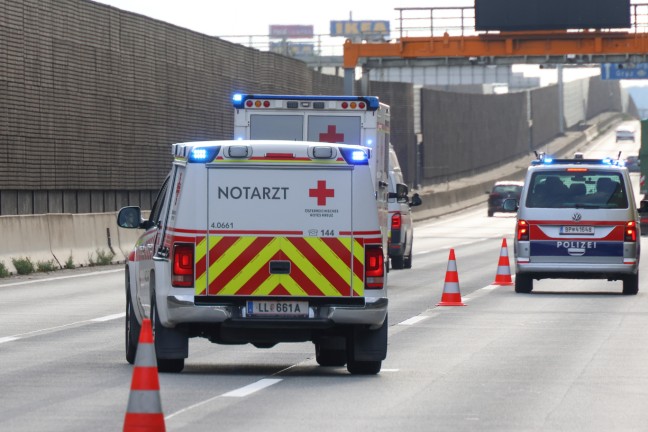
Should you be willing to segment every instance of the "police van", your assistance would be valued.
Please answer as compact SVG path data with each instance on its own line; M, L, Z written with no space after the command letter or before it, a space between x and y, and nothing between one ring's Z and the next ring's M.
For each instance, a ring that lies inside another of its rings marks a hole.
M623 294L630 295L638 294L638 286L640 250L640 223L629 173L619 160L607 159L585 159L579 153L575 159L553 159L542 155L532 163L527 172L519 204L513 199L505 200L504 207L509 210L517 210L517 224L514 247L516 269L515 290L519 293L530 293L533 288L533 281L548 278L621 280L623 284Z
M281 342L313 341L317 362L323 366L346 366L352 374L374 374L379 372L387 350L387 237L380 218L386 211L387 187L375 188L375 176L370 167L372 149L362 145L280 140L183 142L173 145L174 161L146 220L138 207L124 207L118 214L119 227L144 229L126 264L126 358L133 363L142 318L150 317L154 328L157 362L160 371L180 372L188 355L188 339L202 337L220 344L250 344L265 349Z

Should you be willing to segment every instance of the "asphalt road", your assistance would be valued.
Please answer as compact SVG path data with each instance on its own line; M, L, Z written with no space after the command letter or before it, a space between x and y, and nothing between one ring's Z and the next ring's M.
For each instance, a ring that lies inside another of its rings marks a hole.
M511 286L493 286L503 237L507 239L511 258L514 217L506 214L487 219L485 204L453 215L417 224L413 268L389 272L390 300L389 351L378 376L352 376L343 368L318 367L311 343L281 344L265 350L247 346L223 346L192 338L185 370L179 374L160 374L160 393L167 430L172 431L476 431L646 431L648 423L648 316L647 261L641 263L640 291L637 296L621 296L621 282L561 280L535 282L533 294L515 294ZM1 280L0 290L0 431L112 431L122 429L133 369L124 359L123 269L117 266L91 271L87 269L23 279ZM455 251L461 291L466 307L439 307L450 247Z

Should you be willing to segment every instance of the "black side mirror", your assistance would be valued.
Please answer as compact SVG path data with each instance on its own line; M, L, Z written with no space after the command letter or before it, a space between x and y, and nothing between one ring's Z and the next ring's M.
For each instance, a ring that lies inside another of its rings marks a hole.
M134 206L127 207L123 207L119 212L117 218L117 223L119 227L126 228L142 228L145 221L141 218L141 208Z
M518 202L517 200L512 198L508 198L503 201L502 206L505 211L509 211L513 212L518 210Z
M409 204L411 206L418 206L422 204L422 200L419 195L418 193L414 193L411 200Z
M389 193L389 198L396 198L398 202L408 202L408 186L404 184L400 183L396 183L396 192L393 192Z
M648 200L642 200L638 209L638 212L642 214L648 213Z

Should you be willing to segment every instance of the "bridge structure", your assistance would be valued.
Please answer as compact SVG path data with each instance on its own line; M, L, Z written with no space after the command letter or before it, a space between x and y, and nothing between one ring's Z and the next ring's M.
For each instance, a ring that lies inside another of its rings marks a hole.
M415 66L511 65L516 64L557 65L580 65L589 67L604 63L643 63L648 61L648 3L631 5L631 29L589 29L530 31L485 31L479 32L475 30L475 11L473 7L409 8L396 8L399 14L399 38L386 42L362 43L346 40L343 49L344 87L345 94L353 94L357 68L367 71L375 68ZM362 91L366 90L367 83L363 82Z

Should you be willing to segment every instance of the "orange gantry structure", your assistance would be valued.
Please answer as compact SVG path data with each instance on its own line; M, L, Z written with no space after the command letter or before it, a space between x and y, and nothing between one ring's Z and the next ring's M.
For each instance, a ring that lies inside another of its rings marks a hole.
M483 34L472 36L451 36L447 34L435 37L403 37L395 42L373 43L354 43L347 40L344 45L344 68L355 68L361 58L399 58L403 59L438 58L490 59L492 63L496 63L495 58L505 57L549 59L556 56L578 56L590 63L599 63L608 58L628 58L633 55L643 56L648 54L648 33L587 31L578 32L558 31L549 32L512 32L492 34Z

